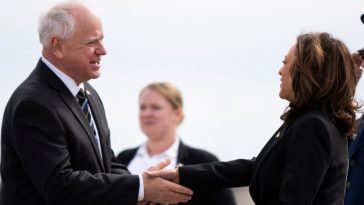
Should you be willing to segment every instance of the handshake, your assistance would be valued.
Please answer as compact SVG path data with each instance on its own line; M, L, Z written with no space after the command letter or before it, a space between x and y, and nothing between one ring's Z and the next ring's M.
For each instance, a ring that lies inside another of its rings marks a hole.
M193 193L192 190L183 186L179 185L179 178L178 169L162 169L170 164L170 160L164 160L158 164L151 167L146 171L142 175L144 186L144 200L139 202L138 205L152 205L157 203L168 204L176 204L182 202L186 202L191 199Z

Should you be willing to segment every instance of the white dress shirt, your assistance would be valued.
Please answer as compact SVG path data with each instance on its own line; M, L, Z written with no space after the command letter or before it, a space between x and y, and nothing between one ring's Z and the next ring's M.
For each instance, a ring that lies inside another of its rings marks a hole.
M138 149L135 156L134 157L130 162L128 166L129 171L134 174L141 174L150 167L166 159L170 159L171 163L166 167L169 168L174 168L177 164L178 149L180 142L180 140L177 136L173 144L165 151L164 152L157 155L150 156L147 151L147 148L146 143L142 144Z

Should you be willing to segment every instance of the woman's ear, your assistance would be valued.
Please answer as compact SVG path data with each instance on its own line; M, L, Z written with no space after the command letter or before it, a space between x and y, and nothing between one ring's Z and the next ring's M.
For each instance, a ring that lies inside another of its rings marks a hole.
M181 107L179 108L176 110L175 109L178 124L181 124L184 118L184 115L183 110Z

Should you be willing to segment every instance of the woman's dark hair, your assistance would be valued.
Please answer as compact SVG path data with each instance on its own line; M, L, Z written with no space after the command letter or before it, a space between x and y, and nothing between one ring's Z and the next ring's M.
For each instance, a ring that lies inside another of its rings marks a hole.
M282 117L285 122L292 121L304 112L317 106L333 120L340 132L346 136L350 136L355 133L356 128L355 121L355 112L359 109L359 105L355 102L354 98L356 82L355 66L350 53L348 49L343 42L334 38L329 33L309 33L297 36L297 42L295 46L295 56L290 67L292 78L292 87L294 94L294 99L289 105Z

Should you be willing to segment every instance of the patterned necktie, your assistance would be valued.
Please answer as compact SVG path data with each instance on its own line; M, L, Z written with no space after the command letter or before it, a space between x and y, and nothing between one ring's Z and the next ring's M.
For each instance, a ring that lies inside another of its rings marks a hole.
M78 100L78 102L89 124L89 126L94 136L93 136L97 146L98 147L101 158L102 158L102 155L101 148L94 124L94 122L91 115L91 110L89 105L88 100L83 89L80 89L80 90L76 96Z
M83 89L80 89L80 90L76 96L77 96L79 104L80 105L83 112L87 120L88 120L89 126L91 130L95 137L96 133L96 131L92 120L91 117L91 112L89 104L84 92Z

